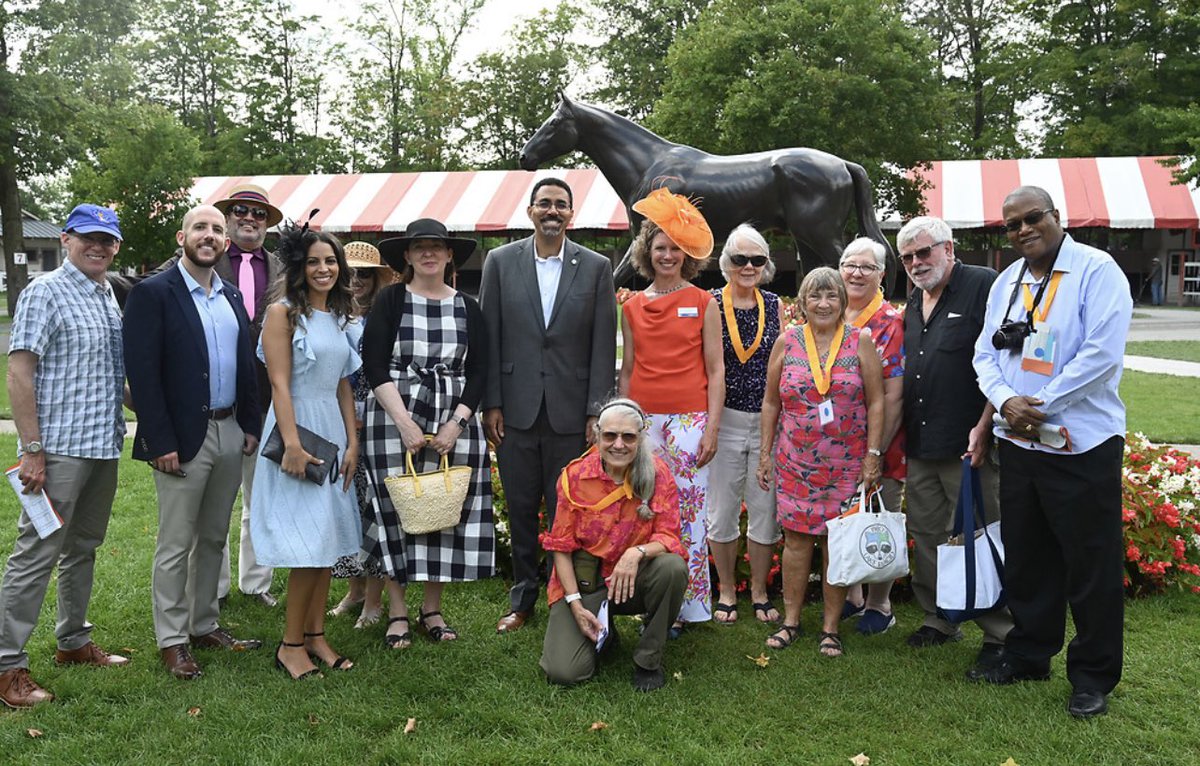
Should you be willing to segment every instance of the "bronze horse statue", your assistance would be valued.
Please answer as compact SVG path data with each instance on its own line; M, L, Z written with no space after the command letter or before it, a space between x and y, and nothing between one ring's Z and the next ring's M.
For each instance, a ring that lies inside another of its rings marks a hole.
M518 163L526 171L577 149L593 161L622 200L634 235L642 219L630 206L658 186L666 185L671 191L701 200L701 208L718 244L738 225L747 221L761 230L789 231L796 244L802 267L837 266L843 246L843 227L853 206L856 210L859 232L885 245L888 255L886 281L889 292L896 278L896 258L875 217L870 180L862 166L815 149L795 148L731 156L718 156L666 140L631 121L605 109L573 101L562 95L559 105L523 147ZM613 275L618 287L627 283L633 273L628 250Z

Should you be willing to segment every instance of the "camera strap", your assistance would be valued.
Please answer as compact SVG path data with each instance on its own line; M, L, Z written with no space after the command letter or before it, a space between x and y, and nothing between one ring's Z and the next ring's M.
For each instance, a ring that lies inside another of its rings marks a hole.
M1044 276L1040 281L1039 288L1031 304L1025 301L1027 312L1026 321L1032 331L1034 324L1034 313L1040 304L1044 294L1054 275L1054 267L1061 248L1061 242L1059 249L1055 254ZM1028 270L1028 262L1023 262L1009 299L1003 322L1008 323L1011 310L1017 299L1023 286L1023 279ZM1047 305L1047 309L1040 318L1044 322L1049 310ZM1053 291L1050 300L1053 301ZM1057 280L1054 285L1057 287Z

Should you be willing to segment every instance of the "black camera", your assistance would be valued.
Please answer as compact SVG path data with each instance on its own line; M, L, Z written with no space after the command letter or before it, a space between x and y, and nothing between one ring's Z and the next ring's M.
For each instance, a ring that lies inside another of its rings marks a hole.
M1021 349L1025 339L1033 333L1031 323L1027 320L1021 321L1006 321L996 330L992 337L992 343L995 349L1015 351Z

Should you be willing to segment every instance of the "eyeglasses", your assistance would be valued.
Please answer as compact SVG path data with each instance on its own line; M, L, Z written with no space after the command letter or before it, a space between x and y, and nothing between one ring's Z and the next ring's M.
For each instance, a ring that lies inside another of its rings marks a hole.
M268 216L268 211L262 208L252 207L242 204L235 204L230 207L230 212L236 217L240 218L248 215L252 216L255 220L264 221Z
M1018 219L1005 220L1004 227L1007 232L1016 232L1020 230L1023 225L1033 226L1037 224L1044 218L1046 214L1054 212L1054 208L1042 210L1035 210L1030 212Z
M560 212L564 212L571 209L571 203L565 200L561 200L539 199L532 206L544 212L553 208Z
M908 265L912 263L914 259L919 260L925 260L929 258L933 249L945 243L945 241L940 241L930 245L913 251L909 253L900 255L900 259L904 265Z
M840 265L840 269L847 273L858 273L866 277L879 270L879 266L872 264L866 264L844 263Z
M745 266L748 263L755 268L763 268L767 262L767 256L763 255L751 255L736 253L729 256L730 262L735 266L740 268Z
M111 235L99 233L87 233L85 234L71 231L70 234L76 238L91 244L99 246L106 249L111 249L115 247L119 244L120 240Z
M639 437L639 433L631 432L604 431L600 433L600 440L605 444L611 444L615 442L619 439L624 443L628 444L632 444L636 443Z

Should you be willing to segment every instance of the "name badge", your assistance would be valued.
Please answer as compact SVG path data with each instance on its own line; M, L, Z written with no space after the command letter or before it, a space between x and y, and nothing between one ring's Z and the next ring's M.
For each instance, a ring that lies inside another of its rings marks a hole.
M695 318L699 316L698 307L694 306L682 306L677 309L678 318Z
M831 400L824 400L818 404L818 412L820 425L824 426L833 423L835 415L833 405Z
M1022 356L1021 365L1023 370L1046 376L1052 376L1054 369L1054 360L1056 348L1056 335L1050 326L1042 325L1032 334L1025 339Z

